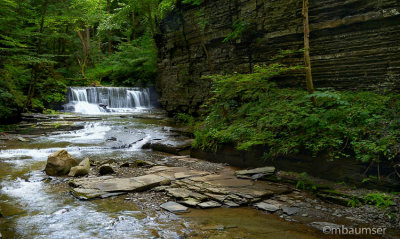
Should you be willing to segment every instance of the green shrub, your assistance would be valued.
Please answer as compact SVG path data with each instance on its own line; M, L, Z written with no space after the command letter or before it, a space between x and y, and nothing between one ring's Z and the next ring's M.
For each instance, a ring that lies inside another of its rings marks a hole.
M103 85L129 86L146 85L153 81L156 71L156 61L157 53L153 41L150 37L146 36L129 43L121 43L117 52L115 52L111 55L103 60L101 64L94 68L88 69L86 75L88 79L88 82L99 81Z
M381 209L386 210L389 206L393 205L393 200L392 196L386 194L380 193L370 193L372 194L367 194L364 199L367 204L370 204L375 206Z
M204 106L208 112L204 120L197 125L195 133L196 139L193 146L206 150L217 150L222 144L235 144L238 150L248 150L257 145L264 145L266 156L271 158L307 151L315 155L322 153L328 153L332 159L340 157L354 157L364 162L372 160L387 159L392 159L398 155L400 132L400 94L381 95L373 92L351 92L319 91L312 95L301 89L280 88L268 79L289 71L301 69L297 67L289 67L277 64L264 67L257 66L253 74L214 75L208 77L213 80L213 96ZM314 108L310 99L314 95L318 101L318 105Z
M190 126L194 124L195 120L195 119L192 115L183 113L178 113L174 115L173 119L175 122L176 123L182 124Z

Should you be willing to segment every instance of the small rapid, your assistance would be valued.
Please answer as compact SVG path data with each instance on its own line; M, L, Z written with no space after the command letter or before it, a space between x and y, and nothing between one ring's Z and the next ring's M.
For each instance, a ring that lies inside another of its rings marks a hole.
M95 160L145 160L150 157L162 158L164 157L148 150L143 150L142 145L149 141L152 137L166 137L168 132L164 131L162 126L156 123L148 124L142 120L116 116L116 115L102 115L102 121L76 122L84 125L83 129L78 130L40 136L29 142L19 142L19 147L5 147L0 150L0 205L1 211L6 217L4 223L0 227L2 234L7 238L61 238L151 238L153 230L159 231L162 236L168 238L179 238L179 232L169 225L175 220L182 220L175 216L164 213L159 214L143 211L135 205L127 203L124 197L84 202L77 200L70 195L68 185L62 182L70 179L61 177L57 178L49 178L43 171L48 155L61 149L66 149L74 158L81 159L88 157ZM80 93L81 100L86 98L85 93Z
M23 141L16 140L4 141L4 145L0 148L0 209L2 216L0 226L0 231L4 238L51 238L60 239L69 238L124 238L131 239L160 238L210 238L214 236L221 238L233 238L233 235L243 238L273 238L292 237L312 239L321 238L319 234L305 235L308 229L304 226L282 221L278 217L261 213L251 208L245 207L235 209L223 208L202 210L193 208L186 215L176 215L160 210L159 206L165 198L162 193L151 191L134 193L97 200L81 201L71 195L68 182L72 178L64 177L49 177L44 173L47 157L52 153L63 148L76 159L81 160L87 157L97 166L106 163L118 168L119 177L132 177L140 170L147 170L146 166L142 169L121 167L123 162L149 161L159 165L167 165L168 154L142 148L143 145L154 140L172 144L179 139L175 127L162 117L157 119L157 113L154 108L153 111L128 114L116 114L104 113L97 117L78 116L80 120L72 123L83 127L69 131L54 131L41 134ZM82 100L91 100L86 91L79 91L76 96ZM218 228L217 231L207 230L203 228ZM98 175L92 174L86 177L98 177Z

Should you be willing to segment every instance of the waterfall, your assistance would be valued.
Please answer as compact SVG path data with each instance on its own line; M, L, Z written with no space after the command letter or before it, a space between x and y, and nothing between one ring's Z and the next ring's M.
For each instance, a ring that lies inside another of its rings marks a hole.
M151 92L150 88L136 88L114 87L69 87L67 94L67 102L64 106L65 110L85 114L100 114L110 112L131 112L142 109L147 109L152 107Z

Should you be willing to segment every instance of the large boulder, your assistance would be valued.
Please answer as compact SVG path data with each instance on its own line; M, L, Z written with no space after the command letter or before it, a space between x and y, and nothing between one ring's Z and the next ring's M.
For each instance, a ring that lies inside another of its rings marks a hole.
M79 163L79 165L71 168L69 173L68 176L73 177L85 176L85 175L89 174L90 170L90 162L89 158L85 158L82 162Z
M78 164L76 160L65 150L59 150L49 156L47 162L45 170L46 174L52 176L62 176L67 175L70 171L70 169Z

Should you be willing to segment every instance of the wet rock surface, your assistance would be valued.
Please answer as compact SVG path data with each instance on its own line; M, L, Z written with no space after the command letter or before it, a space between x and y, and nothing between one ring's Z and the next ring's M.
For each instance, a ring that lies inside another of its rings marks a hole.
M121 194L129 192L140 191L148 190L161 184L168 184L170 181L165 177L157 175L146 175L137 177L129 178L118 178L107 176L94 178L76 179L69 182L69 185L73 187L72 191L71 189L72 194L80 199L90 199L99 197L103 198L111 196L115 194Z
M170 201L170 202L165 203L160 206L162 208L170 212L175 213L180 213L187 212L188 210L188 208L178 203Z
M153 140L143 145L142 149L151 149L157 151L173 154L180 155L187 155L191 147L192 143L193 140L185 137L180 137L173 140L165 140L161 141L157 140Z
M78 164L78 166L72 167L68 175L68 176L73 177L85 176L85 175L89 174L90 170L90 162L89 158L85 158L83 161Z
M46 166L45 171L47 175L54 176L60 176L67 175L72 167L76 166L78 164L74 158L65 150L59 150L48 157Z
M99 169L99 174L102 175L113 174L114 172L114 170L110 164L103 164L105 165L101 165Z
M142 132L133 130L130 122L120 127L121 131L117 131L102 122L91 123L87 122L84 131L65 133L52 131L51 136L52 150L31 150L31 148L41 148L48 143L36 135L22 135L26 142L17 139L7 140L8 135L2 135L10 151L0 151L5 158L4 152L21 155L7 161L0 161L4 175L10 171L10 163L24 162L25 171L15 180L6 176L2 178L4 182L2 193L9 188L15 187L19 189L31 184L32 192L17 202L22 203L28 202L34 216L39 210L53 206L43 214L61 221L68 220L63 224L50 220L58 226L71 226L72 230L76 229L76 218L90 214L96 218L80 225L82 231L97 231L105 225L109 228L102 231L105 235L124 235L128 231L132 234L132 224L138 221L125 215L134 207L138 207L144 214L150 212L155 214L138 217L169 221L167 227L154 229L155 238L171 238L164 231L175 230L175 219L180 217L177 227L183 238L211 238L218 236L225 238L280 238L291 229L297 231L292 235L307 234L304 238L319 238L323 236L322 232L311 237L307 233L318 231L310 226L312 222L321 222L352 226L385 226L391 229L399 229L399 220L398 197L394 196L394 205L389 207L387 211L366 205L354 208L339 204L315 193L296 189L295 184L300 178L284 176L280 170L272 175L266 176L261 173L253 172L246 178L241 178L236 171L242 171L224 164L209 162L186 156L173 156L169 154L150 150L140 150L142 144L148 140L147 131ZM80 160L88 155L91 165L89 174L73 181L79 182L71 188L66 183L72 178L60 177L47 177L42 171L46 162L39 162L61 147L66 148L76 158ZM151 134L151 138L156 141L174 140L181 137L175 135L172 128L161 126L160 131ZM168 201L178 203L188 208L190 212L177 216L164 209L160 206ZM220 220L204 224L201 220L195 229L189 224L180 225L187 214L195 220L204 217L207 222L211 214ZM338 187L341 197L352 195L359 197L371 192L360 189L342 188ZM166 180L153 183L140 181L144 184L134 184L141 177L149 177L147 175L158 176ZM108 164L115 170L111 176L100 176L99 169L103 164ZM33 235L45 237L52 229L46 226L34 225L40 227ZM272 221L279 224L259 235L258 230ZM254 228L254 222L260 218L269 219L258 223L257 230L249 236L246 231L250 228ZM105 198L88 202L83 202L67 196L72 189L75 197L80 199ZM38 223L38 218L21 218L31 226ZM113 216L108 222L98 223L97 217L103 218L105 214ZM112 119L117 125L127 118L112 115ZM242 219L250 215L250 222L243 230ZM9 216L11 211L1 209L6 220L13 220ZM329 188L320 186L321 182L317 181L318 193ZM153 236L147 234L143 236L133 236L127 238L148 238ZM112 148L130 144L128 148L112 150ZM151 124L159 124L158 120L144 119ZM25 157L26 152L34 152L37 156ZM226 222L226 218L233 218L237 216L239 220ZM122 234L109 233L119 228ZM19 145L24 145L27 149L19 150ZM41 223L47 221L39 214ZM87 140L91 140L90 147L86 147ZM118 140L106 141L113 136ZM41 198L31 198L38 193ZM325 190L326 196L333 193ZM394 215L390 220L386 214ZM288 226L293 225L290 229L281 229ZM136 127L145 127L139 123ZM83 214L76 214L78 209ZM31 207L38 203L39 207ZM391 235L397 235L395 230ZM282 234L273 234L278 231ZM34 189L39 185L39 190ZM147 225L145 220L142 225Z
M306 191L297 190L294 185L278 183L264 180L255 180L251 178L240 178L241 172L243 172L222 164L213 163L185 156L170 156L160 160L153 162L154 166L132 167L117 167L116 174L121 170L136 170L136 174L148 177L162 177L164 181L160 179L155 184L143 188L137 191L149 190L145 192L138 192L133 188L125 188L125 192L120 188L126 183L114 177L104 178L97 181L97 177L83 179L78 183L74 179L73 195L81 199L85 192L89 198L97 197L99 198L112 196L120 194L128 194L127 200L139 201L150 196L148 200L155 209L160 208L174 213L172 209L168 210L160 205L168 201L175 202L184 207L208 210L212 208L221 207L231 208L247 206L256 208L268 214L275 214L288 221L298 221L317 228L318 223L310 224L314 222L322 222L334 225L372 225L376 222L389 228L399 229L393 222L394 219L388 220L379 208L368 206L363 206L359 208L354 208L321 200L318 196ZM101 181L103 181L108 188L99 193L99 188L103 188ZM249 175L257 175L261 169L254 169ZM144 208L148 204L144 203Z

